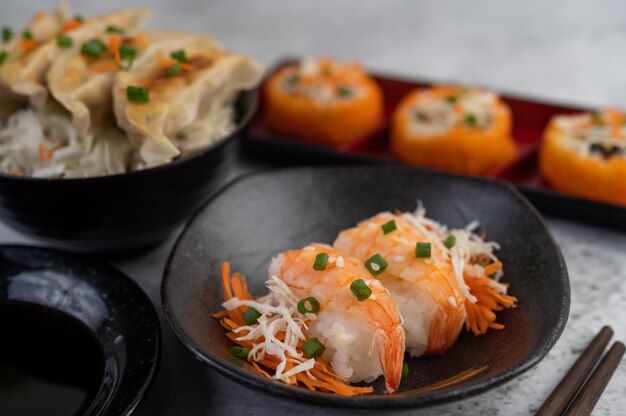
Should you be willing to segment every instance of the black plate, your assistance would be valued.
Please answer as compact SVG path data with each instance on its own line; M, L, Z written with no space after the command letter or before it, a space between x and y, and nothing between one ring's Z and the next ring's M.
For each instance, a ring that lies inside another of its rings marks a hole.
M84 415L129 415L145 394L157 370L160 351L160 325L154 308L147 296L132 280L116 269L105 264L57 251L23 246L0 246L0 309L16 320L24 318L26 325L12 325L13 331L3 327L3 345L11 337L32 338L38 346L22 342L25 351L10 350L9 365L18 364L26 369L21 371L36 376L38 386L41 380L59 385L69 385L73 380L97 377L93 391L88 391L78 413ZM36 362L40 357L48 355L53 348L72 364L54 371L59 364ZM41 341L38 334L29 333L25 328L39 328L45 333L52 327L66 330ZM75 347L79 340L87 347L95 346L93 354ZM74 356L64 354L64 349L70 349ZM94 357L103 361L92 363ZM88 334L86 340L80 333ZM84 389L88 386L74 386ZM90 357L87 362L82 357Z
M162 288L162 301L166 317L179 339L202 361L243 384L282 396L320 405L364 408L419 407L458 399L487 390L516 376L538 363L558 339L567 321L570 293L566 269L559 250L535 209L511 186L498 182L399 167L381 166L347 168L295 169L252 175L239 180L215 197L190 223L176 245L166 267ZM281 251L303 246L313 241L332 242L339 231L383 210L414 210L417 198L423 201L430 217L454 227L460 227L475 219L480 220L490 239L500 242L502 246L499 256L505 264L505 281L511 283L510 292L519 298L519 307L501 313L499 319L507 328L502 331L491 331L485 336L475 337L464 332L456 344L446 355L411 359L409 379L403 381L400 394L382 395L383 383L380 377L374 384L375 394L350 398L314 392L265 379L252 372L242 363L229 357L228 350L231 345L219 323L210 314L221 310L222 296L219 266L222 261L230 261L234 270L248 275L252 293L259 295L266 293L264 286L270 258ZM483 364L490 366L485 372L460 384L425 393L411 391Z

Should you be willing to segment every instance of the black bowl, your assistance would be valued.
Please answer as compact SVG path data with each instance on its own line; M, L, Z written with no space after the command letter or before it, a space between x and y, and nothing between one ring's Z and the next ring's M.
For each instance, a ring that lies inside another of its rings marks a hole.
M256 90L241 93L236 105L237 113L237 127L234 132L220 142L196 155L178 160L168 164L145 170L124 174L99 177L74 179L41 179L0 175L0 218L15 229L58 247L65 248L75 251L119 251L149 245L163 240L193 212L205 202L211 193L223 183L224 163L235 139L239 137L255 111L257 103Z
M28 408L36 414L129 415L147 391L157 370L161 346L160 326L156 312L148 297L134 282L119 271L106 264L81 258L58 251L22 246L0 246L0 319L3 332L0 348L0 394L4 401L1 406L4 415L23 414Z
M536 210L511 186L498 182L400 167L293 169L249 176L235 182L217 196L192 219L176 245L166 267L161 290L164 312L173 331L198 359L242 384L281 396L327 406L363 408L419 407L458 399L487 390L516 376L537 364L557 341L566 323L569 309L569 286L566 269L559 250ZM503 246L498 255L505 265L505 281L510 283L510 292L519 298L519 307L499 313L498 321L506 325L503 331L490 331L484 336L476 337L464 331L454 347L445 355L411 359L409 378L402 381L400 393L385 396L382 377L373 384L374 394L357 397L345 397L313 392L266 379L254 373L246 363L231 358L228 352L231 345L218 321L210 315L220 310L223 299L219 270L221 261L231 261L233 270L247 274L252 294L266 294L267 267L272 256L282 251L315 242L332 242L339 231L381 211L399 209L405 211L415 209L417 198L423 201L430 217L455 228L478 219L490 238ZM489 368L474 377L454 385L425 392L416 390L469 369L485 365Z

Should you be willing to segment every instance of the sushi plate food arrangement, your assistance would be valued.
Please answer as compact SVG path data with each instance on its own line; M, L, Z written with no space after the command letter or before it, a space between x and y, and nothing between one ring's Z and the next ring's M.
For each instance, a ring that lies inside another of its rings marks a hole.
M427 168L505 180L517 186L542 212L569 217L576 220L626 228L626 183L622 179L626 171L626 114L613 108L595 110L498 93L482 88L452 84L435 84L376 73L368 73L362 64L342 62L328 58L304 58L280 60L267 75L261 90L260 107L249 128L248 143L255 148L337 161L399 162Z
M535 210L510 186L495 182L400 167L300 168L246 176L225 189L194 217L176 245L167 264L162 287L162 302L167 319L177 336L202 361L235 380L272 393L317 404L345 407L397 407L422 406L473 395L510 379L536 364L556 341L564 327L569 308L569 285L561 254Z

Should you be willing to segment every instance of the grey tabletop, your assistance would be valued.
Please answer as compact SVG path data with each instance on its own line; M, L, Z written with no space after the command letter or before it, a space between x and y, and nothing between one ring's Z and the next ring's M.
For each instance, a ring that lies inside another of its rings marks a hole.
M150 2L137 0L82 1L73 4L79 13L88 14L122 7L146 5L155 9L151 27L168 27L214 34L229 48L251 54L267 64L284 55L328 55L347 60L359 60L371 68L405 76L482 85L498 90L588 106L613 106L626 108L626 56L623 52L626 41L626 1L573 1L473 2L378 1L372 0L299 2L291 0L242 1L160 0ZM555 218L546 218L550 229L562 250L568 267L572 289L571 310L568 324L560 340L544 360L530 371L494 390L466 400L423 410L406 411L405 414L433 415L437 414L528 415L535 411L595 333L605 324L612 325L618 339L626 339L626 233L569 222ZM329 413L329 409L320 409L275 399L242 387L200 364L177 341L163 320L163 360L153 388L136 410L136 415L174 415L245 414L308 415ZM164 264L180 229L163 244L134 258L112 261L139 283L152 299L160 313L160 282ZM626 365L621 365L596 408L594 415L622 415L626 405ZM0 21L15 24L24 21L37 10L54 7L51 1L1 0ZM37 243L0 223L0 242Z

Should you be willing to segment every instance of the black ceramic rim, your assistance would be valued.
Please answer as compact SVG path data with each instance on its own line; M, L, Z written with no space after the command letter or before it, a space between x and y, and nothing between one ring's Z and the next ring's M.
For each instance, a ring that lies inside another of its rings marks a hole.
M482 393L506 382L527 371L539 363L552 348L562 334L568 319L570 303L570 288L565 263L560 250L541 215L515 187L503 181L429 171L441 176L461 178L468 181L483 182L490 182L506 189L526 207L540 224L553 246L559 263L559 278L563 284L564 292L559 304L555 304L559 309L559 318L549 337L537 352L528 359L482 382L448 391L433 391L427 394L417 394L413 396L410 393L396 396L377 397L368 395L347 397L325 393L312 392L306 389L266 379L249 371L243 371L224 365L221 358L210 354L205 354L200 348L184 331L171 312L172 306L167 289L169 272L179 242L183 237L187 228L191 225L202 209L195 213L187 223L185 229L179 236L168 258L161 283L161 297L164 314L169 325L181 343L191 351L198 360L208 365L220 373L250 388L284 398L324 407L372 409L395 409L425 407L457 400ZM228 184L210 198L208 204L236 183L251 177L270 175L274 172L295 172L312 168L290 168L243 175ZM428 170L398 165L391 166L379 165L374 167L349 167L349 169L360 170L373 169L404 172ZM314 169L327 171L347 169L345 167L316 168Z
M158 372L162 352L160 322L156 311L151 301L138 284L118 269L102 261L77 255L60 250L22 245L0 245L0 251L6 251L30 253L44 253L59 259L63 262L99 271L109 279L113 278L132 293L133 301L133 306L140 302L147 313L142 317L143 326L126 321L122 322L124 328L127 356L124 366L114 378L112 387L107 387L104 378L101 383L96 394L85 409L83 415L106 415L125 416L130 415L151 387ZM116 298L107 293L107 302L114 304L127 305L128 298ZM145 339L148 335L154 339L154 348L150 351L146 350L140 340ZM115 354L107 354L103 350L105 367L111 359L118 358ZM152 330L145 325L146 320L152 322ZM98 407L93 405L96 403L105 405ZM49 304L44 307L53 308ZM60 310L64 315L68 313ZM106 388L111 390L108 394Z
M164 171L172 169L177 165L202 157L203 155L223 146L235 139L245 129L256 112L258 105L258 91L256 89L241 92L235 104L235 108L242 108L244 112L238 112L238 121L236 127L230 134L207 148L190 156L176 159L171 162L146 169L118 174L78 178L36 178L29 176L12 176L0 172L0 180L39 182L67 183L72 182L92 182L114 178L118 178L143 175L158 171Z

